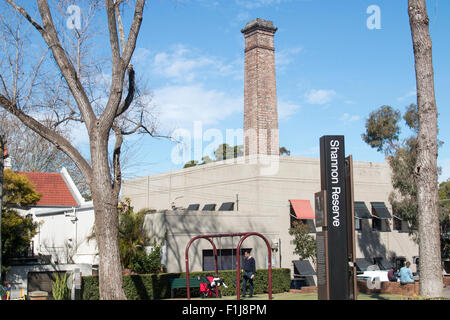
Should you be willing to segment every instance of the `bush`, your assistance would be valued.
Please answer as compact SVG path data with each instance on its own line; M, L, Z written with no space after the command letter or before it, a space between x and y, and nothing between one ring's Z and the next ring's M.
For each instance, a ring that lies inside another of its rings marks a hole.
M55 281L52 281L52 293L55 300L69 300L71 292L67 285L68 278L68 274L66 273L62 274L54 273Z
M186 278L186 273L161 273L159 274L146 274L123 276L123 286L127 299L132 300L143 300L166 299L171 297L170 279L175 278ZM290 278L290 269L284 269L274 268L272 271L272 293L279 293L289 291L291 279ZM81 295L83 300L99 300L98 281L98 277L92 276L87 276L82 278L82 290ZM223 278L228 288L221 287L221 291L223 295L236 295L236 287L232 280L236 280L236 271L226 270L221 270L218 275ZM256 273L254 294L268 293L268 269L258 269ZM196 278L209 273L213 275L214 271L204 271L200 272L191 272L189 278ZM186 297L186 289L178 289L174 290L174 297ZM191 297L199 296L199 288L191 288Z
M136 257L133 258L131 262L131 269L135 272L145 274L155 273L159 273L162 267L161 260L160 255L161 257L161 247L154 243L154 249L149 255L144 252Z

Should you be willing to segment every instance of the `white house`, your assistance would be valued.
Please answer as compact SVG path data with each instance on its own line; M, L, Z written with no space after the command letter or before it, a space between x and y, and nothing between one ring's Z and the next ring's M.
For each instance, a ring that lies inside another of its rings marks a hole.
M82 275L92 275L92 270L98 263L97 247L95 240L88 241L87 238L92 232L94 224L94 211L92 201L85 201L65 168L59 173L25 172L19 172L26 176L35 185L36 191L42 195L37 204L26 210L17 210L23 215L32 215L34 221L39 223L38 232L32 241L28 256L17 258L6 276L6 280L10 282L12 286L11 298L19 298L22 288L25 293L36 290L51 292L51 282L54 272L63 272L74 273L78 268Z
M88 236L92 233L94 224L94 211L92 201L85 201L66 169L64 167L60 173L22 172L36 187L36 191L42 194L42 196L38 203L24 213L33 215L33 220L39 223L38 233L33 240L33 251L34 255L51 255L52 262L56 264L83 263L94 265L98 263L97 250L95 240L88 241Z

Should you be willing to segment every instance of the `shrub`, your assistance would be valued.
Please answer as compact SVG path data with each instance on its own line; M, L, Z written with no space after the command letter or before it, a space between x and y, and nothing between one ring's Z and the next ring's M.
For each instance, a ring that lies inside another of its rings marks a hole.
M128 300L141 300L166 299L171 297L170 279L177 278L186 278L186 273L161 273L157 274L146 274L123 276L123 287ZM289 291L291 279L290 278L290 269L284 269L274 268L272 271L272 293L279 293ZM99 300L98 283L98 277L94 276L87 276L82 278L82 290L81 295L83 300ZM236 271L226 270L221 270L218 275L223 278L228 288L221 287L221 291L223 295L236 295L236 287L232 280L236 280ZM256 273L254 294L263 293L268 293L268 269L258 269ZM214 271L204 271L200 272L191 272L189 278L197 278L208 273L213 275ZM186 289L176 289L174 297L186 297ZM191 288L191 297L199 296L199 288Z
M62 274L54 273L55 279L55 281L52 281L52 290L53 298L56 300L68 300L70 297L70 290L67 285L68 275L67 273Z

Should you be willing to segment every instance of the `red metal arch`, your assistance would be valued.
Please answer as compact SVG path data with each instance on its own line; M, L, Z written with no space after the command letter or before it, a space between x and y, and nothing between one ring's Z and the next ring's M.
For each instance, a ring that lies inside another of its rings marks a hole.
M192 243L196 240L201 239L205 239L212 243L215 261L215 269L216 277L218 274L217 253L217 249L214 243L210 238L233 237L237 236L241 237L236 249L237 275L237 282L236 286L237 292L237 300L240 300L240 248L244 240L250 236L257 236L263 239L267 246L268 250L268 259L269 263L268 270L269 273L268 278L269 299L272 299L272 269L271 248L270 244L266 238L262 234L255 232L248 232L244 233L228 233L222 234L200 235L192 238L187 244L185 252L186 274L187 295L187 299L190 299L190 292L189 269L189 249ZM218 294L216 290L216 298Z

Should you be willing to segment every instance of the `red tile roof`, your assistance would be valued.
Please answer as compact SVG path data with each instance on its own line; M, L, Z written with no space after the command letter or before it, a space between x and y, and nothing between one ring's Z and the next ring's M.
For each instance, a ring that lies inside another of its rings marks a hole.
M72 195L71 192L60 173L53 173L31 172L18 172L26 176L27 176L30 182L36 186L36 191L42 194L41 198L37 204L39 206L78 206L78 205L75 199Z

